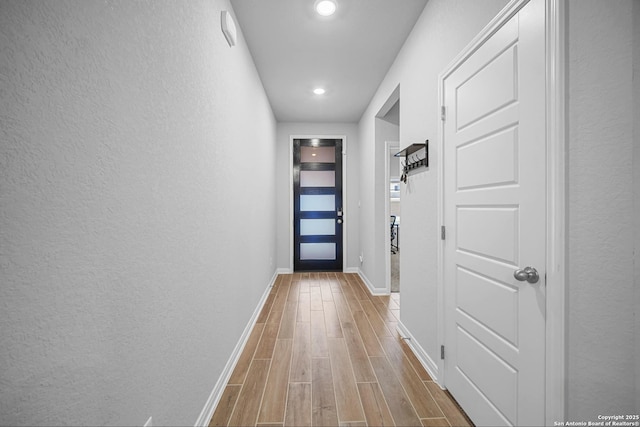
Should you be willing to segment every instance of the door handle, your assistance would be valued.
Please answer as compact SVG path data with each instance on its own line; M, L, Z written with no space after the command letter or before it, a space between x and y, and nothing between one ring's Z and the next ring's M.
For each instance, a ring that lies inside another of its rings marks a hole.
M338 224L342 224L343 222L344 221L340 218L336 220L338 221L337 222Z
M530 267L526 267L523 269L519 269L514 272L514 277L519 281L526 281L533 284L539 282L539 274L535 268Z

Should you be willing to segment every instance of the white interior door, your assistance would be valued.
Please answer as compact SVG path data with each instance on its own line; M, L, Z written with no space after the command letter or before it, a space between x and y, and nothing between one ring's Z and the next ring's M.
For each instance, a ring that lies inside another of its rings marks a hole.
M544 425L545 331L545 190L546 185L545 120L545 6L543 0L531 0L459 63L443 80L443 95L446 111L443 139L444 147L444 215L447 234L444 246L445 326L445 385L477 425ZM518 280L513 273L526 267L536 268L540 279L534 284L534 273L520 272Z

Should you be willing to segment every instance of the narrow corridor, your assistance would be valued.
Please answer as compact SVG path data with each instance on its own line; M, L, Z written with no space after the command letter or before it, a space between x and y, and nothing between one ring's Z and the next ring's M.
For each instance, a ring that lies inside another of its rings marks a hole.
M434 383L415 356L396 331L399 314L399 295L372 297L357 274L329 273L297 273L278 277L212 418L210 426L290 425L295 426L471 426L452 399Z

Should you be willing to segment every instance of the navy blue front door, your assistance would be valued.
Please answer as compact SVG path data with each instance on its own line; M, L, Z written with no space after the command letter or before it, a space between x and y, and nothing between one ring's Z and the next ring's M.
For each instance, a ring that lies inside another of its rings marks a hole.
M294 206L294 271L343 271L343 249L342 245L344 216L342 206L342 139L333 139L311 138L309 139L294 139L293 162Z

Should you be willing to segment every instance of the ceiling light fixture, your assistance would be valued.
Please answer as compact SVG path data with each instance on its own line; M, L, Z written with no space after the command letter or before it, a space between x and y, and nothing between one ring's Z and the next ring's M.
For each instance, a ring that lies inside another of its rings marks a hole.
M322 16L329 16L336 12L337 6L335 2L331 0L320 0L315 4L315 8L316 12Z
M322 95L326 93L325 89L321 88L317 88L313 90L313 93L317 95Z

